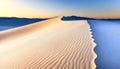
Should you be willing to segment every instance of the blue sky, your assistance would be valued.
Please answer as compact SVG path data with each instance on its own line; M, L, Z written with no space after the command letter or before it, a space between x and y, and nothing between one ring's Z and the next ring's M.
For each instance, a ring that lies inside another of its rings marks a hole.
M26 10L23 12L24 11L20 11L15 12L17 17L17 14L22 13L25 15L20 14L23 16L30 17L34 16L32 17L50 17L55 16L72 15L84 16L88 17L103 18L119 18L120 16L120 12L119 14L120 10L120 0L13 0L15 4L16 3L20 5L18 6L22 5L21 10ZM18 9L19 11L20 8L19 6L19 10L17 6L16 5L16 9ZM6 2L9 0L5 0ZM25 7L27 8L23 8L23 6ZM27 13L28 12L30 13Z

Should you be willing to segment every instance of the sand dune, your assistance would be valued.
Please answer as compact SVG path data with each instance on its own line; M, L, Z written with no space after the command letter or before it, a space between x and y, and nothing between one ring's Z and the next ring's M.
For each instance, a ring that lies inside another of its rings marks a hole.
M25 26L9 30L1 32L0 33L0 69L95 69L95 67L94 60L96 56L93 50L95 44L93 41L89 26L86 20L78 21L61 21L60 18L62 17L58 17L56 18L55 18L40 22Z

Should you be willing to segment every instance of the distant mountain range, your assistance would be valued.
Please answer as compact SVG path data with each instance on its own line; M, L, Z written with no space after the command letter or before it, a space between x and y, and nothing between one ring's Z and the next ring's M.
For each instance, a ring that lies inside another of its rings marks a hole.
M0 27L1 25L4 26L21 26L33 23L44 20L48 19L46 18L23 18L9 17L0 17Z
M0 17L0 31L1 31L13 28L22 26L30 24L41 21L49 19L47 18L23 18L9 17Z
M106 19L99 19L86 17L73 16L64 16L63 15L62 20L68 21L69 20L120 20L120 19L108 19L110 18Z
M41 21L46 20L51 18L24 18L10 17L0 17L0 31L1 31L13 28L23 26L29 24L30 24ZM120 19L98 19L86 17L72 16L64 16L60 19L65 21L78 20L112 20L117 21L115 20L120 20ZM54 18L54 17L53 16L53 18Z

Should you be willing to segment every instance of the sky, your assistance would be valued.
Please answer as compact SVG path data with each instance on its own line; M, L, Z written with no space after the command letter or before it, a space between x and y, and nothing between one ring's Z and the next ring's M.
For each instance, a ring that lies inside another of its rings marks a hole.
M28 17L32 18L37 17L35 18L39 17L43 18L46 17L63 16L69 16L74 15L87 17L102 18L120 18L120 12L119 14L120 10L120 0L0 0L0 16L3 17Z

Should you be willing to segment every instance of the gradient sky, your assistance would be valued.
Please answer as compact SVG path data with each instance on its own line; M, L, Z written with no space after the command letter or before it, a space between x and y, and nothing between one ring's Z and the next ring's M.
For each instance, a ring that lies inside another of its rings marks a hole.
M60 16L67 15L67 16L71 15L84 16L88 17L103 18L120 18L120 0L0 0L0 16L15 17L47 17Z

